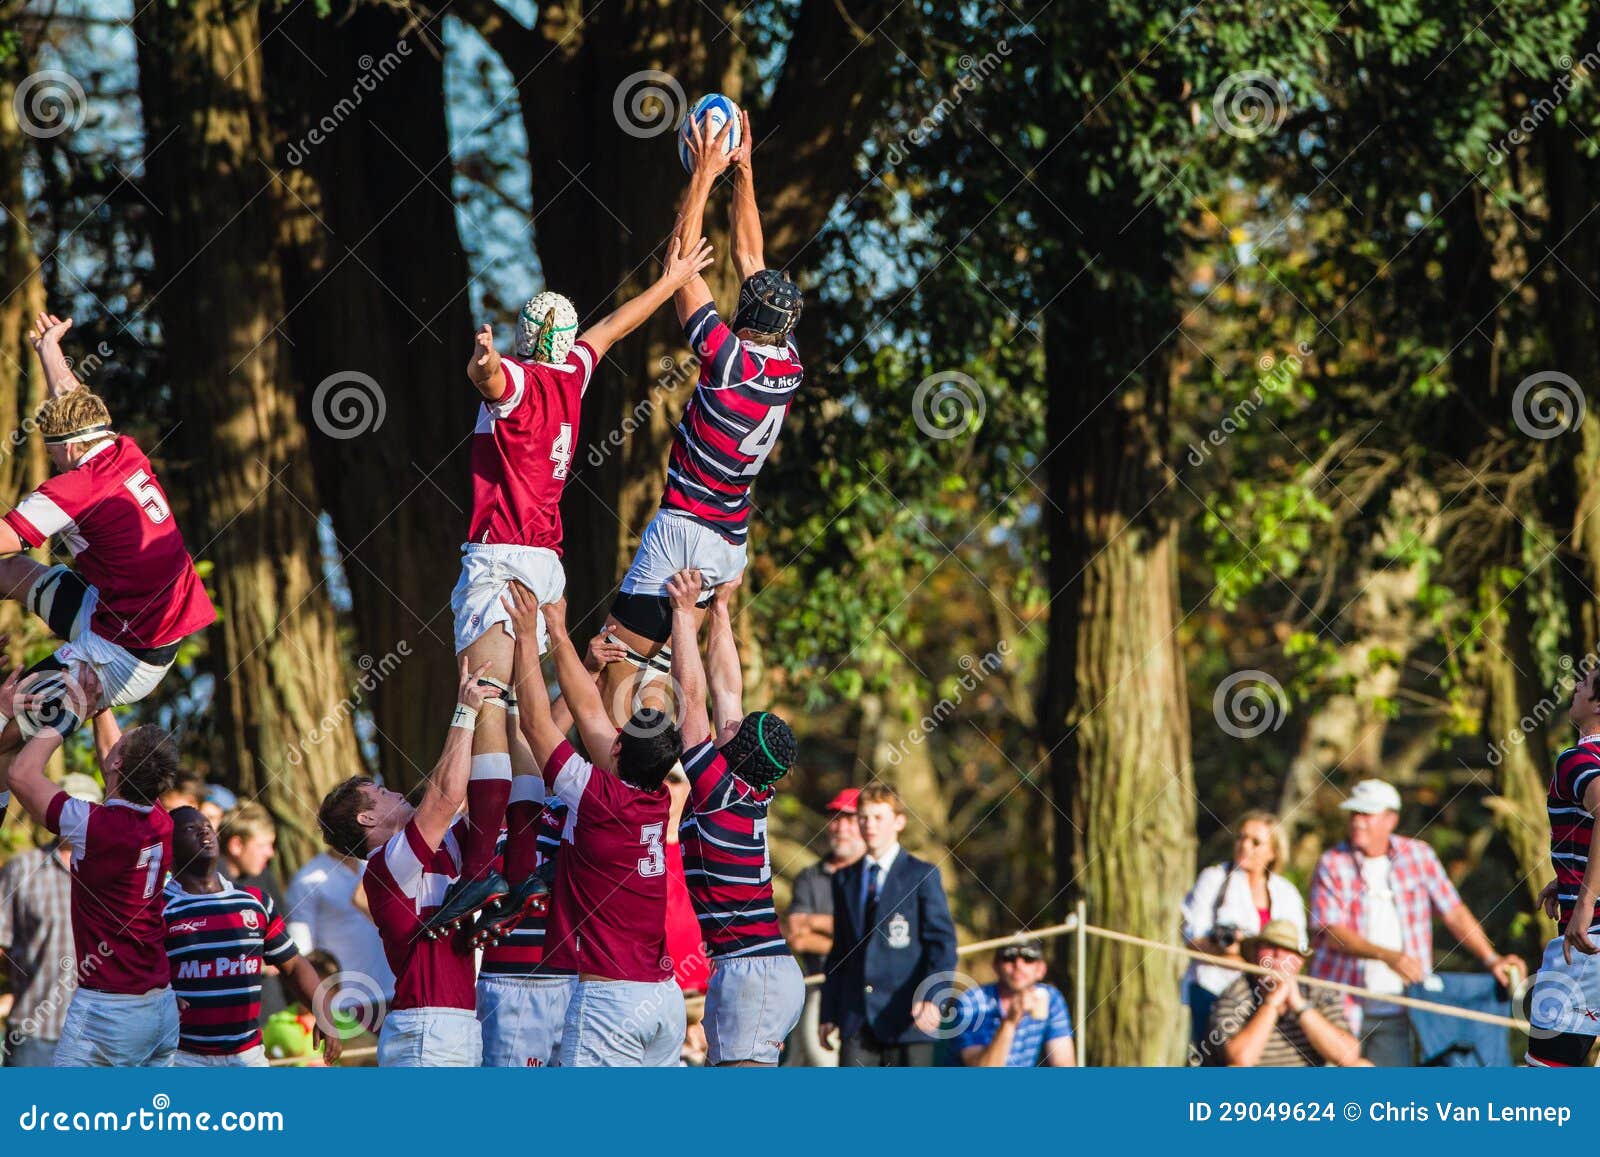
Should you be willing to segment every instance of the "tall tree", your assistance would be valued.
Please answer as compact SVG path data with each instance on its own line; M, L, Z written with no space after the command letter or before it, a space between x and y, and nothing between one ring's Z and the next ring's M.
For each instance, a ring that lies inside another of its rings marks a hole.
M338 708L346 697L334 613L325 583L317 537L318 500L305 427L298 418L299 392L280 342L285 296L279 263L281 192L271 166L273 152L264 99L259 8L227 0L202 0L184 5L149 4L136 13L141 94L147 135L146 188L159 212L153 223L160 311L175 403L184 418L177 435L191 464L183 483L197 495L198 524L188 527L191 550L215 563L214 585L223 613L213 632L217 722L243 792L260 798L279 821L283 857L293 865L319 846L309 819L326 789L361 766L349 713Z

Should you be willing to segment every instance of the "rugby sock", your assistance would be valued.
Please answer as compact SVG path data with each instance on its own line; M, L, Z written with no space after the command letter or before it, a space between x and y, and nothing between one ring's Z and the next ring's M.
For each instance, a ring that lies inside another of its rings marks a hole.
M543 781L539 776L516 776L512 783L510 801L506 814L507 837L504 852L503 876L514 889L532 874L537 865L537 836L545 795Z
M9 790L0 792L0 825L3 825L11 798L11 794Z
M463 849L462 879L471 880L480 877L492 862L499 831L505 819L512 786L512 773L509 753L500 752L473 755L467 794L467 814L469 825Z

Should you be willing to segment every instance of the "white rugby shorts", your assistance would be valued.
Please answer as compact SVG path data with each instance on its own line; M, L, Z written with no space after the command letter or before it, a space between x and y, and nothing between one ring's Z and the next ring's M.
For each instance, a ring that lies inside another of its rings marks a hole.
M455 649L459 655L496 624L504 624L507 634L514 636L502 599L509 596L509 582L519 581L535 594L541 604L561 599L565 589L565 576L560 557L548 548L510 545L468 543L463 546L462 571L450 599L454 616ZM541 655L548 649L547 631L541 615L538 631L538 645Z

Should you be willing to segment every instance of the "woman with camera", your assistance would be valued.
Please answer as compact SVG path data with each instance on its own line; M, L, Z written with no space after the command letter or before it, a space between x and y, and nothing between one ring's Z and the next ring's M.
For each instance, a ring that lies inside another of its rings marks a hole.
M1231 860L1202 869L1183 905L1183 937L1187 946L1199 952L1241 959L1241 942L1247 937L1258 933L1272 920L1287 920L1297 928L1303 943L1307 929L1303 900L1294 884L1275 870L1287 860L1287 849L1276 815L1266 811L1250 811L1233 826L1236 836ZM1205 1039L1212 1003L1239 974L1228 967L1194 961L1184 979L1184 995L1191 1014L1191 1062L1203 1064L1206 1051Z

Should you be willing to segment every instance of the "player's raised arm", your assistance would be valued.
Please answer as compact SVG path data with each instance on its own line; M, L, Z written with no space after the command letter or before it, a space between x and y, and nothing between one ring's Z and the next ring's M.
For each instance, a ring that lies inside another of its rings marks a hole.
M740 143L732 155L733 187L729 213L734 265L741 282L765 268L764 239L754 188L752 161L753 144L748 113L741 111L742 129Z
M518 581L509 583L509 596L503 599L515 636L513 659L513 689L518 705L518 725L542 773L554 751L565 741L565 735L556 725L552 717L550 699L541 668L538 646L539 605L534 595ZM556 642L552 637L548 643L553 650Z
M700 280L701 271L713 263L714 256L710 244L702 236L688 242L676 232L668 241L668 249L661 275L648 289L634 297L580 335L579 340L593 347L597 359L604 356L609 348L641 325L676 292L693 280Z
M682 749L688 751L703 744L712 734L705 703L706 678L699 651L696 604L702 592L702 576L699 570L687 569L678 572L668 580L667 589L672 609L672 674L679 706L679 726Z
M495 348L491 326L485 323L476 334L473 351L467 369L469 379L486 401L499 402L504 395L507 387L501 366L501 358Z
M75 376L60 346L60 339L73 324L70 318L63 320L53 315L40 312L29 335L29 339L40 361L46 377L47 389L50 397L58 397L81 387L81 383Z
M594 680L594 674L580 657L567 631L565 616L566 602L564 598L542 605L549 641L549 652L553 660L562 698L569 708L592 762L606 763L617 731L604 708L602 698Z
M488 689L477 681L489 665L480 666L476 671L470 670L466 658L460 658L458 693L456 706L441 756L427 778L427 786L413 818L420 833L430 848L439 848L465 801L470 774L472 738L478 712L482 707Z
M687 148L695 164L680 207L675 233L682 247L692 239L702 237L704 213L711 189L717 178L729 166L730 158L723 150L733 123L730 119L713 137L702 120L692 122ZM674 294L674 304L681 325L699 309L713 299L710 289L702 277L696 275Z
M741 573L717 588L708 616L709 627L706 652L707 675L713 712L712 729L722 742L724 730L738 729L744 717L742 702L742 674L731 622L730 606L733 594L743 582Z

